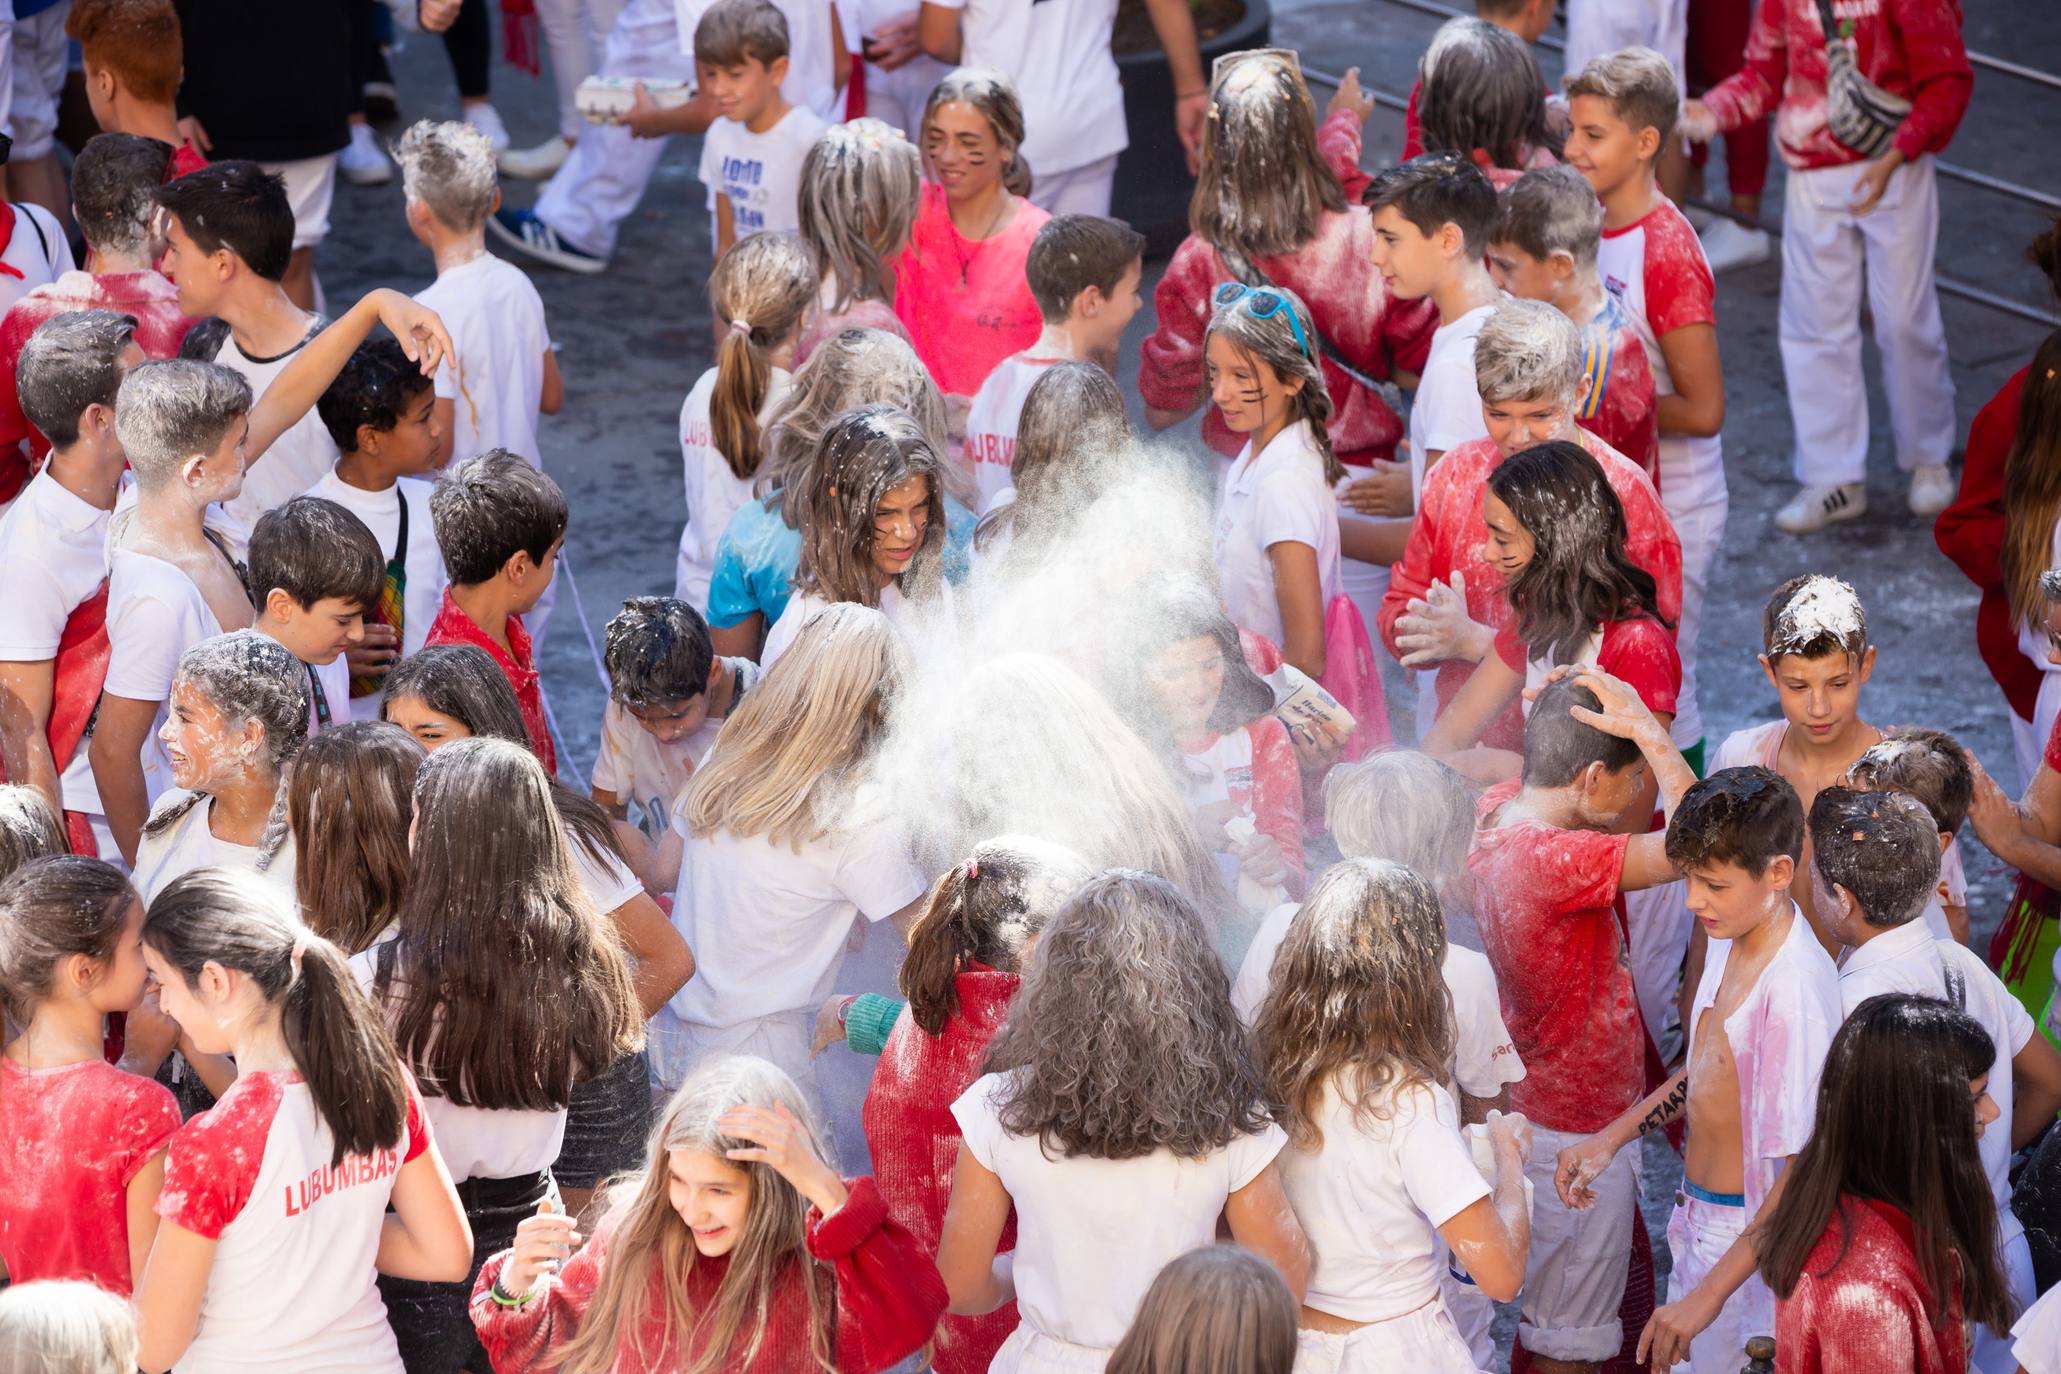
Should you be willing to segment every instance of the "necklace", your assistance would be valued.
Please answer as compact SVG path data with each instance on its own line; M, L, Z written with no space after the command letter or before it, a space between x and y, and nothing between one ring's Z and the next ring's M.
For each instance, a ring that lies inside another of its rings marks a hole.
M947 208L947 222L951 229L954 251L960 267L960 285L963 290L968 284L970 264L988 239L996 230L1003 216L1011 206L1013 198L1006 189L1000 191L997 206L980 234L972 239L973 247L969 253L962 246L969 240L960 233Z

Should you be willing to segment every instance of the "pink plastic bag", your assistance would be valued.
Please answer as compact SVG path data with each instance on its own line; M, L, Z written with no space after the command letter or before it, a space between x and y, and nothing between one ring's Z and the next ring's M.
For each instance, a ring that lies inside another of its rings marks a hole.
M1392 743L1385 698L1371 642L1357 608L1345 595L1338 595L1328 605L1325 618L1325 669L1318 682L1353 715L1356 725L1342 757L1356 761Z

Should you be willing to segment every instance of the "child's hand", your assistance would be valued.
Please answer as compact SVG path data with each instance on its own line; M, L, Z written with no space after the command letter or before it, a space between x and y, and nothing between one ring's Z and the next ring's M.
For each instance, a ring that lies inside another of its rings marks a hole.
M576 1218L561 1212L553 1199L547 1198L539 1204L538 1212L518 1224L510 1257L501 1270L497 1281L504 1292L513 1295L524 1295L534 1286L540 1275L559 1272L585 1238L576 1229Z
M1456 569L1448 582L1432 581L1423 598L1411 598L1406 614L1396 620L1397 646L1404 651L1400 664L1408 669L1453 660L1480 663L1494 647L1494 633L1472 619L1467 607L1464 573Z
M432 310L403 293L389 288L379 288L370 293L367 298L374 306L379 320L397 340L410 360L417 363L423 376L433 376L442 363L456 354L453 343L440 317Z
M1410 470L1406 462L1376 459L1373 464L1374 471L1371 475L1354 479L1347 483L1340 498L1349 509L1360 515L1382 517L1408 516L1413 513Z
M1573 718L1616 737L1643 744L1643 737L1660 728L1657 721L1632 688L1619 679L1596 668L1583 667L1573 673L1577 683L1593 691L1602 705L1599 711L1573 704L1569 709ZM1557 680L1565 670L1557 670L1548 682Z
M212 143L202 123L196 116L189 115L178 119L176 127L182 138L190 145L204 153L212 152Z
M1195 818L1198 830L1205 845L1212 850L1221 851L1233 850L1234 845L1226 827L1230 820L1242 814L1243 809L1238 802L1223 800L1206 804L1196 809Z
M1520 1167L1530 1159L1533 1143L1532 1127L1527 1118L1522 1113L1508 1113L1491 1110L1486 1121L1486 1130L1490 1141L1498 1154L1512 1153Z
M838 1175L820 1159L808 1132L784 1103L770 1108L742 1106L731 1109L718 1119L717 1127L723 1134L754 1142L755 1148L737 1148L726 1151L726 1158L737 1162L759 1161L774 1169L827 1216L843 1204L848 1193Z
M1701 101L1692 99L1683 104L1677 128L1684 138L1691 142L1708 143L1718 134L1717 119Z
M2019 837L2024 831L2023 816L2001 787L1970 754L1969 759L1973 775L1974 787L1968 817L1979 839L1993 851Z
M351 675L371 677L383 675L399 658L397 635L390 625L369 623L363 625L363 636L360 642L346 646L346 658Z
M157 985L153 982L148 986L140 1003L126 1013L123 1044L122 1067L145 1076L153 1076L179 1042L181 1035L179 1024L160 1009Z
M462 9L462 0L419 0L418 20L423 30L434 33L444 32L452 26Z
M640 81L634 84L632 104L615 120L637 138L646 139L667 137L673 131L663 121L667 112L652 101L644 84Z
M1616 1153L1599 1132L1561 1150L1557 1155L1554 1179L1555 1190L1564 1205L1573 1210L1587 1209L1595 1200L1592 1185L1614 1161Z
M846 1038L845 1029L841 1016L847 995L831 995L823 1004L816 1018L811 1047L811 1058L817 1057L834 1044L843 1043Z
M1241 875L1264 887L1286 887L1293 871L1282 849L1273 839L1261 834L1242 844L1234 844L1230 850L1239 862Z
M1375 107L1375 101L1363 92L1359 79L1359 68L1355 66L1348 69L1326 107L1324 116L1327 120L1342 110L1350 111L1355 115L1358 122L1363 125L1371 115Z
M1888 151L1870 163L1856 183L1853 197L1849 207L1851 213L1857 216L1867 214L1873 210L1885 194L1894 173L1905 161L1904 155L1893 147Z
M918 13L912 10L884 21L875 27L874 32L863 39L863 57L883 70L892 71L905 65L921 53L918 31Z
M1192 177L1199 172L1202 143L1212 102L1209 90L1203 87L1176 96L1174 117L1176 131L1185 151L1189 173Z

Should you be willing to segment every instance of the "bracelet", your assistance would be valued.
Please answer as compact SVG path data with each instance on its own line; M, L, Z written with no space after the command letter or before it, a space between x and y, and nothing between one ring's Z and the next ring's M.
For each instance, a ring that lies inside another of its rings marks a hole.
M1206 96L1210 93L1210 89L1207 85L1199 87L1176 91L1176 99L1181 100L1191 98L1198 95Z
M501 1277L498 1273L489 1287L487 1295L495 1304L503 1308L520 1310L536 1297L535 1288L520 1296L508 1294L502 1285Z
M858 999L856 995L848 995L840 1000L837 1012L837 1019L840 1029L848 1029L848 1017L851 1009Z

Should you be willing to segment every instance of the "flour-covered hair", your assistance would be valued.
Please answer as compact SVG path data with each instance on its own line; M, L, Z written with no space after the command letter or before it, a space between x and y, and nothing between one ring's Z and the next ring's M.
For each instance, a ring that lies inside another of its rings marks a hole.
M1475 794L1468 782L1446 763L1414 750L1394 749L1335 767L1324 779L1324 814L1343 857L1350 859L1379 859L1401 864L1427 879L1449 900L1467 879L1466 860L1474 829Z
M1562 400L1574 403L1582 374L1582 347L1579 332L1562 312L1546 302L1509 297L1499 303L1478 334L1473 360L1479 398L1485 402Z
M126 1301L88 1281L48 1279L14 1285L0 1294L0 1367L17 1374L131 1374L138 1364L138 1338L133 1314Z
M927 151L929 133L936 111L946 103L965 103L985 119L1003 151L1001 177L1004 188L1018 197L1029 197L1033 183L1032 170L1020 152L1025 138L1025 120L1020 97L1010 77L996 66L962 66L948 73L933 89L927 101L920 124L920 140Z
M864 117L830 126L805 155L797 203L800 239L814 257L817 280L831 283L829 314L841 314L861 300L886 300L890 274L884 263L907 243L921 195L922 169L920 153L902 132L877 119Z
M1211 99L1188 218L1190 233L1218 250L1231 275L1252 285L1259 282L1254 260L1292 252L1317 238L1324 216L1347 212L1344 189L1317 145L1318 111L1294 59L1277 52L1233 54L1220 60L1212 82Z
M409 201L423 204L439 222L454 230L465 231L481 225L494 208L497 192L497 173L494 152L485 134L462 121L419 121L411 126L394 146L394 157L401 170L404 194Z
M239 630L204 640L185 651L179 661L173 683L192 686L216 708L226 732L237 733L254 723L262 728L261 743L251 763L276 777L277 794L260 843L259 871L267 869L290 835L287 811L288 769L308 739L310 704L307 669L282 643L254 630ZM161 833L201 799L197 793L154 813L144 826L144 834Z
M812 473L824 434L847 412L869 403L887 404L916 420L934 452L948 452L948 425L943 397L931 374L905 338L879 329L847 328L820 344L795 376L794 383L765 427L766 456L757 486L761 491L780 491L780 513L788 528L800 529L802 508L813 483Z
M124 376L121 357L133 341L138 322L136 316L105 309L89 309L57 315L38 326L21 348L16 365L17 397L24 416L58 449L66 448L78 441L80 416L95 403L112 411Z
M137 256L143 254L156 208L156 194L172 161L173 149L160 140L127 133L111 132L96 134L87 141L74 160L71 179L72 207L88 247L98 252Z
M63 821L41 791L23 784L0 783L0 881L36 858L69 853L70 847Z
M1317 355L1315 324L1307 306L1297 293L1282 286L1259 287L1228 303L1214 305L1206 332L1206 339L1222 335L1248 357L1269 367L1283 384L1298 378L1303 384L1288 400L1290 420L1308 420L1312 440L1322 460L1324 482L1333 485L1347 475L1334 451L1327 427L1334 408ZM1277 307L1263 317L1256 309L1268 293L1280 298Z
M799 525L803 540L793 584L797 593L815 593L831 600L877 606L880 594L871 555L877 537L874 511L893 488L918 477L925 481L928 522L910 566L894 580L902 591L924 596L937 587L946 529L943 502L943 462L918 420L887 405L865 405L840 417L824 435Z
M711 438L735 477L745 482L755 477L763 460L764 443L759 418L772 385L772 352L796 337L816 302L819 279L812 256L802 242L786 233L757 233L738 240L718 258L709 280L710 307L718 323L727 326L717 346L715 378L709 400Z
M215 363L179 359L148 361L130 370L123 379L116 398L116 433L139 484L147 488L162 485L190 458L211 455L236 423L248 415L254 401L251 386L241 374Z
M1808 660L1839 653L1858 663L1870 647L1865 609L1853 587L1842 580L1818 573L1786 580L1769 598L1763 611L1764 655L1771 665L1789 654Z
M1544 82L1529 45L1510 31L1473 15L1449 19L1436 33L1421 62L1419 103L1424 149L1485 154L1495 168L1521 170L1541 148L1557 156L1560 142L1547 124Z
M1556 165L1531 169L1500 193L1497 219L1489 234L1491 243L1511 243L1542 263L1557 253L1567 253L1580 275L1595 271L1603 219L1601 203L1584 177L1572 167Z
M1026 949L1070 896L1093 875L1085 859L1070 849L1032 836L1001 836L978 845L963 862L955 863L932 885L923 913L909 935L898 982L916 1024L928 1035L938 1036L959 1006L955 978L972 963L1006 973L1020 972Z

